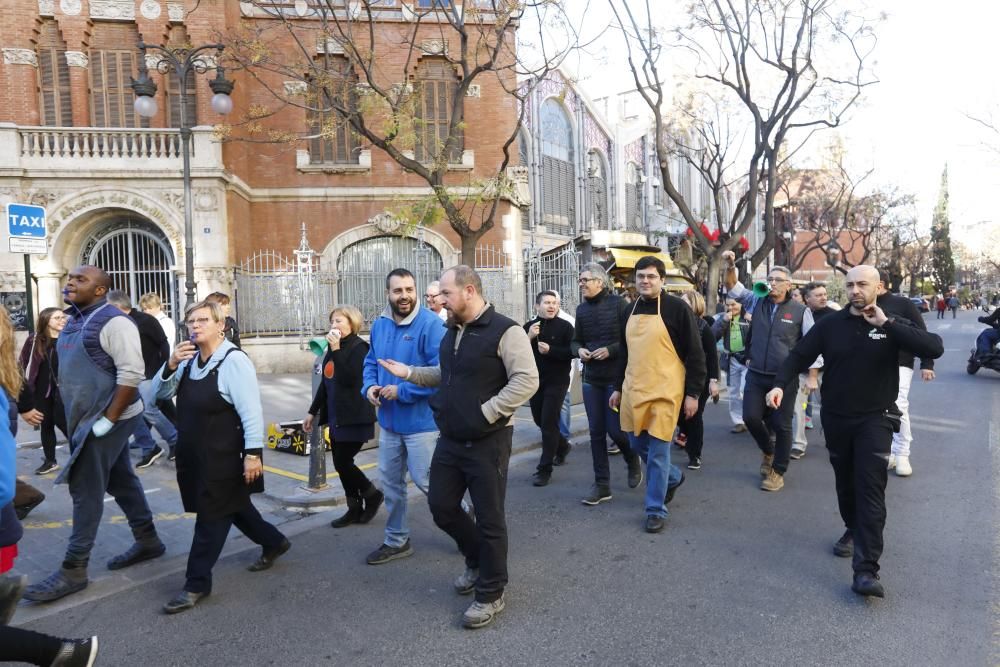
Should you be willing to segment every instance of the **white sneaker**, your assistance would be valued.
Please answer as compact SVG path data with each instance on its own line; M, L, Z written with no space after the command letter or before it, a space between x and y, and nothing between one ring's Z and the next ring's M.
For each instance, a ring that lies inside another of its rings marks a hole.
M895 463L895 472L897 476L906 477L912 475L912 468L909 462L908 456L897 456Z
M888 461L888 470L894 470L897 464L896 455L890 454Z
M462 619L462 623L465 628L474 629L483 627L491 623L497 614L504 610L505 606L504 596L501 596L497 601L484 603L480 602L473 602L463 615Z

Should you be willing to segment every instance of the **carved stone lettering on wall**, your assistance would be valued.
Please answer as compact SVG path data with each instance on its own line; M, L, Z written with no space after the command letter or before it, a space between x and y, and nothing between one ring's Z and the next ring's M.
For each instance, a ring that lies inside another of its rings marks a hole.
M134 0L90 0L90 18L116 20L134 20L136 16ZM73 1L77 2L80 0L61 0L61 2Z
M162 9L158 1L156 0L143 0L140 6L140 12L144 18L151 20L155 20L161 15Z
M64 14L73 16L81 14L82 6L81 0L60 0L60 9ZM91 4L93 4L93 0L92 0Z
M3 58L4 65L29 65L37 67L37 57L35 51L29 49L11 48L2 48Z
M85 53L78 51L66 51L65 54L67 65L71 67L87 68L89 64L89 58Z
M401 220L387 212L382 212L371 217L367 222L373 225L382 232L386 234L394 234L398 232L403 224Z
M38 0L38 10L40 16L53 16L55 12L55 0Z

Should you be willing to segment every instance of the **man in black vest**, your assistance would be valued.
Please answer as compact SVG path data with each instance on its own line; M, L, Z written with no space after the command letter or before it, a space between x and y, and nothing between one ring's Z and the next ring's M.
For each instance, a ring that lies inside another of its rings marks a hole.
M505 606L503 593L507 580L507 536L504 505L513 427L508 423L515 410L533 396L539 385L538 374L527 334L516 322L496 312L483 298L481 279L472 268L462 265L446 270L440 279L440 293L450 314L448 330L441 342L439 367L413 367L391 360L379 359L379 363L393 375L419 385L439 387L430 402L441 435L431 461L428 503L435 523L455 540L466 561L466 571L453 582L458 594L475 593L475 600L463 615L463 626L474 629L488 625ZM467 489L474 505L475 521L462 509L461 503Z
M735 254L731 251L725 251L722 258L725 265L725 283L730 297L740 302L751 316L750 336L747 345L747 372L743 401L744 423L764 455L760 469L762 491L778 492L784 485L783 477L789 465L792 441L793 400L786 401L769 414L764 399L773 384L773 378L790 351L801 338L805 306L791 298L791 273L786 267L772 266L767 277L768 295L760 299L738 282L735 264ZM798 390L797 377L793 386L787 388L791 396ZM770 431L774 433L774 442L770 437Z

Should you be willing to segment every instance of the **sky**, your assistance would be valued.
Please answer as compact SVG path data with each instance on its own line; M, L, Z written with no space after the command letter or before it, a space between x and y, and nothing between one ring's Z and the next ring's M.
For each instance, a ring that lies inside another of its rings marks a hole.
M880 83L868 89L862 102L838 131L855 167L862 169L876 168L870 182L879 185L894 185L916 196L915 212L924 227L929 225L946 162L949 170L950 215L954 236L973 244L985 225L1000 225L1000 214L993 202L993 193L1000 191L1000 134L994 135L964 115L994 116L1000 129L1000 89L997 85L995 32L1000 20L1000 4L990 0L952 0L946 3L923 0L842 0L837 4L864 2L870 13L884 12L886 19L877 27L878 37L873 70ZM582 40L594 43L584 51L575 52L565 64L579 75L580 85L592 99L631 88L621 36L607 27L614 21L606 0L568 0L570 10L583 14L580 24ZM680 15L684 0L653 0L653 6L666 15ZM815 145L817 150L831 138L818 135ZM987 142L997 146L996 152L986 149Z

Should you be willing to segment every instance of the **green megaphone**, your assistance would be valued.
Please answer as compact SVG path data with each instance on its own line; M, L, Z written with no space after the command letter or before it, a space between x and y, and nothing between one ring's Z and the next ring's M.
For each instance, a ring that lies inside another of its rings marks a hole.
M317 337L309 340L309 349L317 356L322 356L326 351L328 347L328 342L325 337Z
M766 281L758 281L753 284L752 290L754 295L759 298L763 298L769 295L770 289Z

